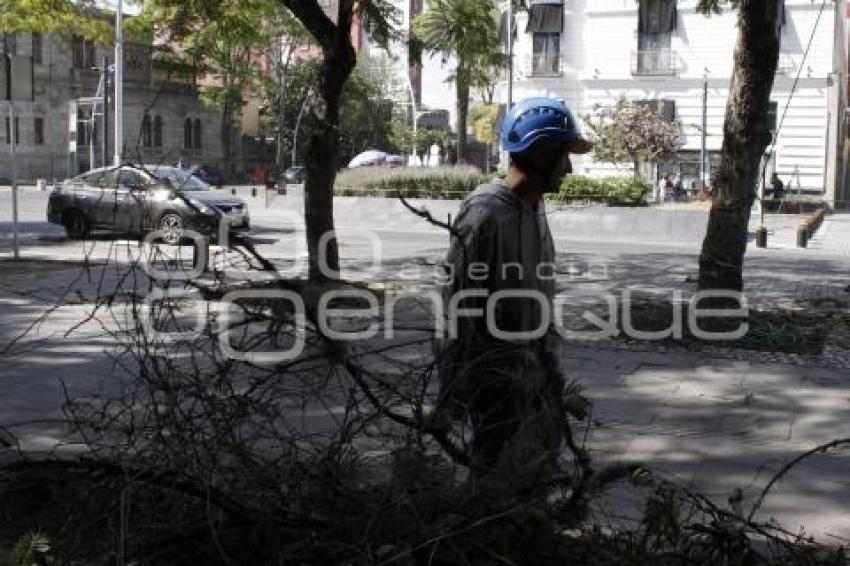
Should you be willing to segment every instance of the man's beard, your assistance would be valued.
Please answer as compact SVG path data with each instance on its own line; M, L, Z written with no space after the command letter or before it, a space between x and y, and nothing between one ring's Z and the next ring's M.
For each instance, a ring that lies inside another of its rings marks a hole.
M544 194L559 193L561 183L565 175L561 175L554 169L551 171L541 175L541 184Z

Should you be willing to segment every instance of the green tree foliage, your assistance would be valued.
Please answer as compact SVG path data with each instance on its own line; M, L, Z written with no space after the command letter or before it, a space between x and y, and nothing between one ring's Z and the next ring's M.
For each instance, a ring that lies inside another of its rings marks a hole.
M39 532L33 532L25 535L18 540L13 547L8 558L7 566L51 566L54 562L51 553L51 543L49 538L45 535Z
M421 157L429 155L431 146L438 145L442 154L449 148L451 133L443 129L419 127L415 134L408 117L401 117L395 116L391 125L389 148L394 152L400 154L409 154L413 148L415 140L416 155Z
M285 155L288 164L295 138L295 126L302 108L310 103L309 98L314 95L314 90L317 86L320 71L321 61L309 59L299 59L291 62L286 71L286 79L284 83L271 76L264 77L261 92L261 127L266 132L279 130L283 146L281 150ZM299 142L299 162L303 161L305 150L303 140Z
M369 61L364 59L357 65L345 85L340 103L340 163L346 163L358 153L368 149L395 150L392 139L393 119L393 105L386 95L385 90L386 83L381 76L374 73ZM266 85L263 119L265 129L272 129L277 118L275 104L279 95L283 97L283 125L287 152L291 152L299 113L314 103L322 62L314 60L298 60L289 67L287 83L280 93L273 79L267 79L270 84ZM299 131L298 161L302 163L307 150L303 142L304 131Z
M455 82L457 99L457 147L458 161L463 162L466 156L466 132L470 90L484 85L492 79L492 70L503 65L506 59L501 53L498 10L493 0L432 0L427 11L416 18L414 25L414 32L426 51L441 55L445 58L454 57L458 64L449 79Z
M616 164L628 162L634 164L635 176L638 176L639 162L654 162L663 157L673 155L681 145L680 136L681 126L678 121L668 122L651 106L635 102L622 97L612 106L595 106L594 112L584 117L589 129L594 146L594 158L600 161Z
M473 106L472 113L472 126L475 137L479 142L491 144L495 144L499 142L500 109L499 105L492 104Z
M81 35L100 44L108 44L114 42L114 31L104 12L98 9L94 1L86 0L75 2L68 0L0 0L0 31L8 33L24 33L33 32L45 34L51 34L68 38L72 35Z
M163 58L165 64L189 68L195 76L206 77L199 87L202 99L222 112L221 137L226 171L234 153L232 145L236 132L236 118L241 110L245 94L260 89L262 70L259 61L270 45L294 27L295 19L274 0L223 0L216 2L201 0L143 0L141 13L127 25L134 31L163 38L168 52Z
M341 101L340 140L340 163L346 164L357 154L368 149L388 150L390 145L393 108L393 103L385 96L384 85L379 76L372 74L367 66L358 64L345 85Z

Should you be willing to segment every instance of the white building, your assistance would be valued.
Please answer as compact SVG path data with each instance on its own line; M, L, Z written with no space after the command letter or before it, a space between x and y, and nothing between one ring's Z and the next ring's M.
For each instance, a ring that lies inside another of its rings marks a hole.
M624 94L628 99L662 101L662 108L681 122L684 145L677 161L658 168L682 174L687 184L698 179L702 144L701 127L705 111L707 123L706 148L713 170L719 158L726 101L733 67L733 52L737 37L736 14L731 8L709 18L696 11L697 0L545 0L531 0L530 11L517 13L513 99L543 95L566 99L578 115L590 112L596 104L609 105ZM844 13L844 1L786 0L780 61L771 98L772 114L782 123L766 175L774 169L790 190L819 195L838 206L846 205L844 142L847 95L847 24ZM592 175L612 174L631 169L629 163L620 168L586 159L578 161L576 171ZM500 85L501 101L506 101L505 83ZM707 86L707 103L703 105L703 91Z

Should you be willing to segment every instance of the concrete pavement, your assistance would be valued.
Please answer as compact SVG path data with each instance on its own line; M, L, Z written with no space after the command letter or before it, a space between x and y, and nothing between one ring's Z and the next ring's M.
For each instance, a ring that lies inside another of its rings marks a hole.
M820 228L809 242L808 247L813 250L837 255L841 255L850 257L850 214L846 213L839 214L827 215L823 223Z

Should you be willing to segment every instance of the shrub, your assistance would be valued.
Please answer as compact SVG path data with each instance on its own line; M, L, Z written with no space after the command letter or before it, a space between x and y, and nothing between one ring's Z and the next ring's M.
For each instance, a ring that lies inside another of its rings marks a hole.
M343 170L337 177L334 194L340 196L375 196L392 198L400 195L410 198L461 199L483 182L483 177L476 168L469 166L457 167L411 168L366 167Z
M550 199L557 202L597 202L604 203L610 206L637 206L643 203L646 196L652 192L652 187L646 181L632 177L618 177L594 178L577 175L570 175L565 178L558 193L551 195Z

